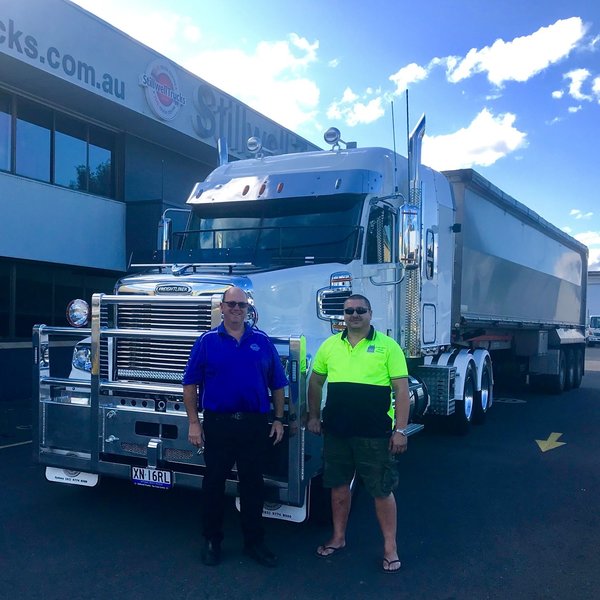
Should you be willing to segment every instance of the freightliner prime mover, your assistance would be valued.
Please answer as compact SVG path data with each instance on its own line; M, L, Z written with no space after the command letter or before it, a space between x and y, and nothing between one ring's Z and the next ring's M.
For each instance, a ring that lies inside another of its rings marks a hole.
M304 429L307 410L306 384L312 358L322 341L343 328L343 301L352 293L364 294L372 302L374 327L397 339L407 356L410 375L412 433L431 420L446 419L456 431L466 433L472 423L483 422L494 401L494 379L507 378L541 386L557 393L580 385L584 370L587 260L587 248L469 169L441 173L420 165L420 144L424 129L424 117L410 136L408 159L382 148L362 148L343 142L334 127L326 133L329 150L277 156L264 155L257 139L250 140L256 157L229 163L222 147L222 164L192 190L188 202L190 213L186 230L172 233L169 218L162 218L162 246L151 261L135 266L136 272L117 282L113 295L93 295L90 327L34 327L35 413L34 453L50 481L94 486L100 476L122 477L140 485L202 487L204 459L187 441L188 424L182 400L181 376L195 338L220 322L219 302L226 288L235 284L247 291L253 306L249 317L274 340L288 375L284 442L273 448L265 478L268 496L265 515L296 521L304 520L321 471L321 438ZM53 349L78 333L80 340L74 348L71 376L57 376ZM86 326L87 305L80 301L71 306L72 323ZM228 494L238 494L235 470L227 484Z

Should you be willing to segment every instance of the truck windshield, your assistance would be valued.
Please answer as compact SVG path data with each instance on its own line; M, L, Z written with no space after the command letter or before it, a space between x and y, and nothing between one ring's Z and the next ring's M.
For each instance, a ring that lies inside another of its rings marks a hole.
M596 329L596 328L600 328L600 316L593 316L591 317L590 318L590 327Z
M195 205L188 230L178 235L179 239L174 246L181 251L188 251L190 258L204 262L223 262L227 261L246 262L265 267L288 266L292 264L335 262L348 263L358 255L361 238L360 217L365 195L341 194L333 196L285 198L271 200L224 202Z

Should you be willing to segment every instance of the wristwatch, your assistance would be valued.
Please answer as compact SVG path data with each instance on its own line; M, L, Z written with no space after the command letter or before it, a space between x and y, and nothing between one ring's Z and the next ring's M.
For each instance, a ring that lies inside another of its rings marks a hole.
M402 428L404 429L394 429L394 433L398 433L404 436L404 437L408 437L407 431L406 428Z
M273 422L275 422L277 421L283 424L283 417L280 417L277 416L273 417Z

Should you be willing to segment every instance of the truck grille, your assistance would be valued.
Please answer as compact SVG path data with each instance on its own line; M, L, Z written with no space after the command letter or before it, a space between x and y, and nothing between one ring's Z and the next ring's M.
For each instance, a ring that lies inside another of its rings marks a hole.
M347 289L326 289L320 291L318 300L319 306L319 317L323 319L329 319L334 318L343 320L344 301L353 293L351 289L345 288Z
M180 383L194 340L129 339L124 337L111 341L103 339L101 345L100 362L102 378L114 381L140 381L170 383ZM145 302L137 304L131 303L101 308L101 326L133 330L178 331L196 331L200 333L211 329L211 298L199 299L198 304L185 304L174 302L172 304ZM109 349L113 343L114 360L110 371Z

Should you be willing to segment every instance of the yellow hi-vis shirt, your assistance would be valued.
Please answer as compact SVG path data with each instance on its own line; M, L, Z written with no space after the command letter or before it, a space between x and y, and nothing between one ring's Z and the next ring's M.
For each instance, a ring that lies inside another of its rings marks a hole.
M391 338L371 327L368 336L353 347L348 343L346 331L328 338L317 351L313 364L313 371L327 378L327 396L323 416L324 427L326 432L341 436L380 437L389 435L392 426L391 409L391 380L409 376L405 357L399 345Z

